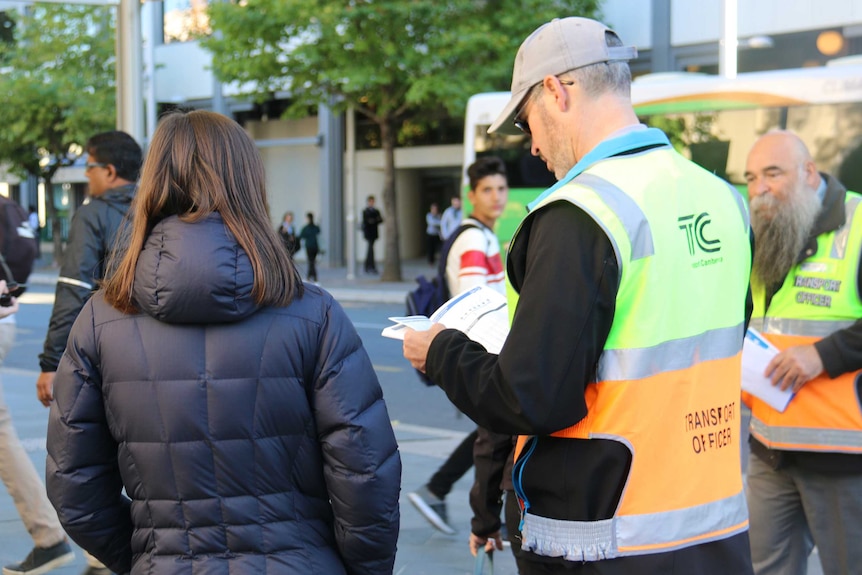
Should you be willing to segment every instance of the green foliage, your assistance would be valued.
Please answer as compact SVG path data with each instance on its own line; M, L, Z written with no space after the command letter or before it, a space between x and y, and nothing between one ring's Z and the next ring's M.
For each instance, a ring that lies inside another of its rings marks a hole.
M49 179L60 166L70 164L80 152L80 148L91 134L113 128L115 122L114 63L114 17L111 8L47 4L34 4L26 16L16 18L13 43L0 43L0 102L0 161L8 162L12 170L22 176L28 173Z
M647 116L645 120L648 125L660 129L665 133L676 150L681 152L693 144L703 143L720 140L719 136L713 133L716 117L715 113L699 113L681 114L672 116L666 115Z
M247 94L260 102L272 98L273 93L286 92L291 100L287 115L305 116L309 107L325 103L337 112L351 106L379 127L379 144L384 153L384 207L387 214L396 214L394 150L397 142L405 142L433 128L445 115L462 119L468 97L475 93L509 88L515 55L521 42L539 25L557 16L594 16L599 0L233 0L227 3L213 2L209 6L212 35L201 43L213 53L213 68L218 79L247 87ZM397 216L386 220L383 281L401 281Z
M210 23L215 33L202 44L214 54L214 73L223 81L236 81L251 87L248 94L261 101L280 91L290 93L294 103L290 113L303 115L308 106L335 101L338 109L351 105L376 122L401 119L408 111L442 107L455 117L462 115L468 97L476 92L508 89L514 57L520 42L535 28L554 17L572 15L595 15L598 0L244 0L210 4Z

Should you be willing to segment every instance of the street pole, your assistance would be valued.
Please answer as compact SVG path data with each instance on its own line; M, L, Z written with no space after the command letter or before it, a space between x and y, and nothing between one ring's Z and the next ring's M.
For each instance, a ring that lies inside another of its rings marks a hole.
M722 0L722 37L719 43L720 47L719 62L719 75L723 76L729 79L735 79L737 75L738 21L738 5L737 0Z
M142 14L150 24L146 39L145 75L147 80L145 91L146 96L145 107L145 149L149 148L157 121L157 109L155 79L156 69L155 60L156 54L155 45L161 41L161 30L162 26L161 17L162 13L161 6L155 2L151 1L145 3L142 9L148 11Z
M128 133L139 143L145 141L143 108L142 71L142 46L140 4L139 0L120 0L117 11L116 53L117 54L116 75L117 129Z

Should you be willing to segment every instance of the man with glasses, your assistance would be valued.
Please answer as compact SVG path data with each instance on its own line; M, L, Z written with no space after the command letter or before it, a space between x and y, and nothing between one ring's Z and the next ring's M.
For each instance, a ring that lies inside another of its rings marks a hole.
M73 323L82 308L105 275L106 267L124 218L131 204L142 162L142 149L129 134L119 131L111 131L95 135L89 139L85 147L87 154L85 174L89 182L89 201L76 210L72 222L55 293L55 301L42 353L39 357L41 372L36 384L38 398L47 408L53 399L53 379ZM88 555L88 568L84 575L103 575L109 573L108 569ZM28 573L28 571L15 571L11 573Z
M437 324L427 331L406 333L403 355L444 389L454 404L480 425L499 433L519 434L513 477L519 505L507 507L507 524L521 527L521 575L552 573L622 574L626 573L745 574L752 573L739 452L741 347L750 304L748 285L751 250L747 210L736 189L677 154L663 132L640 125L631 104L629 60L637 56L612 30L593 20L575 17L554 20L538 28L522 44L515 59L510 102L488 131L513 134L523 131L532 136L531 153L541 158L559 182L536 198L512 241L507 260L507 279L514 289L510 298L511 330L499 355L491 354L460 332Z

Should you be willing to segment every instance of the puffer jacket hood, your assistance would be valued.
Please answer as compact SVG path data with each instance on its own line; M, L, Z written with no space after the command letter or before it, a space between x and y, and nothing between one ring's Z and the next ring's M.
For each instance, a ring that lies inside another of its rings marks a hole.
M187 223L174 216L168 217L157 224L148 237L136 267L133 297L136 304L141 311L160 321L177 324L220 323L236 322L254 313L258 307L251 297L254 275L250 260L229 231L218 213L213 213L200 222Z

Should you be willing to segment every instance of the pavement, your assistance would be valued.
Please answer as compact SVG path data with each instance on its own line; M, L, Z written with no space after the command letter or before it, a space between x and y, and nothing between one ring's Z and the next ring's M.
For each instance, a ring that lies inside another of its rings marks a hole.
M450 412L451 421L441 418L440 427L427 427L392 421L402 458L401 526L394 575L472 575L474 563L467 547L471 513L467 503L473 474L468 474L457 483L447 498L450 523L458 532L454 535L446 535L435 530L410 504L407 495L425 483L463 438L473 424L456 413ZM423 259L403 261L401 267L403 282L382 282L377 275L359 273L352 278L345 267L318 266L318 283L341 302L403 304L406 293L416 285L414 278L421 274L431 277L437 270ZM17 432L40 474L44 477L45 455L45 432L48 412L34 399L33 386L38 373L30 370L1 367L2 390L13 417ZM0 566L21 561L31 549L32 541L23 526L7 492L0 489ZM509 549L494 554L495 575L517 575L517 568ZM38 267L27 281L33 285L51 285L57 282L58 269L48 264ZM50 572L57 575L78 575L87 567L81 552L77 550L74 563ZM822 575L816 548L807 562L809 575ZM16 346L26 339L42 340L44 333L29 333L19 327ZM306 271L305 262L298 262L301 271Z
M450 536L437 531L414 509L406 496L413 490L423 485L462 439L473 424L452 410L439 427L426 427L394 421L393 426L402 456L401 526L394 575L473 575L474 561L467 546L471 514L467 502L473 474L469 474L456 483L447 499L450 523L458 532ZM407 260L402 263L403 282L381 282L379 276L361 273L355 277L349 277L346 268L318 266L318 283L340 301L403 304L406 293L416 285L414 279L418 274L433 275L436 269L424 260ZM44 476L45 460L45 433L48 411L35 401L33 388L38 373L32 370L1 367L3 394L13 416L16 429L40 476ZM22 561L33 545L6 490L0 488L0 566ZM48 264L37 267L28 280L29 285L51 285L57 282L58 269ZM495 554L495 575L515 575L517 571L511 552L507 549ZM57 575L79 575L85 570L86 564L82 554L76 546L76 557L73 563L50 572ZM45 333L31 333L19 325L16 347L27 340L41 340ZM300 269L305 272L305 262L298 262ZM26 293L21 302L28 302Z
M320 262L317 267L318 284L327 290L339 301L375 303L404 303L407 292L417 286L415 278L422 273L431 279L437 270L436 264L432 266L424 259L402 260L401 265L402 282L382 282L379 274L367 274L361 271L362 263L358 262L356 272L352 277L348 272L347 267L335 267ZM28 280L28 284L39 285L54 285L57 280L59 269L46 262L33 271ZM307 268L305 262L299 260L297 264L304 277ZM44 261L48 257L46 253L41 260ZM382 271L382 264L377 267Z

